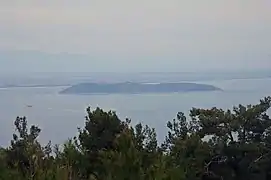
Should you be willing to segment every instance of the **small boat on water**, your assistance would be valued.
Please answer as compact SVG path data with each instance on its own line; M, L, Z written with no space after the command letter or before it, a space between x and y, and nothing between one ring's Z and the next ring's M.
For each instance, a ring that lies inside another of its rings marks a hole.
M31 105L27 105L28 108L34 107Z

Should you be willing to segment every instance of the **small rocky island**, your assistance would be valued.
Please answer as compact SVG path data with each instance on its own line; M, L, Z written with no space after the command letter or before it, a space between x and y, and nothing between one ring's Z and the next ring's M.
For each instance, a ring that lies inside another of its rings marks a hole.
M125 82L123 83L83 83L75 85L72 86L60 92L62 94L114 94L118 93L119 94L133 94L154 93L176 93L180 92L203 91L217 91L221 90L221 89L212 85L203 84L191 83L137 83Z

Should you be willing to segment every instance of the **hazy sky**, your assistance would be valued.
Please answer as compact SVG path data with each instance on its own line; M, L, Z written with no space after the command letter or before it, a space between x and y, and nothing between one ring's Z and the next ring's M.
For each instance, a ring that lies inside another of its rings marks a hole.
M271 67L271 0L265 0L0 0L0 50L35 50L50 53L70 53L89 54L91 58L86 57L80 60L80 66L73 58L50 61L45 58L35 59L36 67L31 66L27 71L33 69L46 71L55 70L64 63L62 71L86 71L88 66L95 64L96 71L122 71L126 70L141 71L180 71L218 68L223 69L247 69ZM24 64L23 60L6 61L0 58L0 71L10 70L15 61L20 64ZM39 63L47 65L38 67Z

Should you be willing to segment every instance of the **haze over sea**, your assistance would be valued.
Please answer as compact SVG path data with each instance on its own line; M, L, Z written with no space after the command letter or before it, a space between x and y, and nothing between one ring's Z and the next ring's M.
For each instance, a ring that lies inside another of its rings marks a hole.
M129 1L123 0L109 1L93 1L53 0L39 1L35 0L11 1L1 1L0 12L0 79L0 145L8 145L14 129L13 122L17 116L26 116L30 124L35 124L42 128L40 140L45 143L50 139L55 143L60 143L76 134L77 128L84 125L85 108L89 105L94 108L98 106L106 110L115 109L121 118L130 117L133 123L142 122L156 128L160 143L164 138L166 131L166 122L174 117L178 111L184 111L187 115L192 106L207 108L214 106L225 108L230 108L234 105L239 104L257 103L259 99L271 94L271 60L271 35L271 0L265 0L220 0L198 1L176 0L145 0ZM139 79L154 82L175 82L180 81L205 83L217 86L225 91L217 92L192 92L175 94L106 95L88 96L58 94L59 91L70 85L88 81L136 81ZM117 78L111 74L99 73L89 76L82 72L99 72L138 73L135 75L119 74ZM142 75L137 72L161 72L165 73L149 73ZM188 71L198 73L171 73ZM258 71L255 73L244 73L244 71ZM17 87L26 85L35 87Z
M2 146L8 145L14 130L13 122L17 116L26 116L30 124L38 125L42 130L40 138L41 142L45 143L50 140L54 143L61 143L69 137L73 137L77 132L77 127L82 127L84 123L85 110L88 105L95 109L98 106L106 110L115 110L122 119L131 118L133 124L140 122L149 125L157 130L159 142L163 141L167 131L166 126L167 121L171 120L175 117L177 112L181 111L187 114L192 107L210 108L215 106L221 108L230 108L240 103L245 104L252 104L256 103L262 98L271 94L271 77L262 77L260 78L234 79L201 80L197 82L214 85L223 89L223 91L207 92L194 92L166 94L149 94L127 95L118 94L110 95L66 95L58 94L58 92L66 88L66 86L54 87L27 87L5 88L0 88L0 105L1 111L0 122L1 120L0 133L1 137L0 144ZM30 105L33 107L28 107Z

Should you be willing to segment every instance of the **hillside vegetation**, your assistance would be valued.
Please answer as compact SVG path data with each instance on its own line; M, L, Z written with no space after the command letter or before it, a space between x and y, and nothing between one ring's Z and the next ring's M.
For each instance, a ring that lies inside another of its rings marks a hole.
M271 103L271 97L266 97L257 104L245 106L240 105L230 110L225 110L217 108L205 109L191 108L190 117L185 117L183 112L178 112L176 118L166 124L169 132L161 146L157 142L155 129L141 124L131 126L131 120L127 119L123 121L119 119L115 112L106 112L99 108L94 109L86 108L85 126L78 130L78 134L61 145L53 145L49 142L46 146L42 146L37 139L42 130L38 126L28 126L26 117L17 117L14 123L16 130L12 137L10 145L0 150L0 179L5 180L256 180L271 180L271 120L267 113ZM59 131L66 127L63 123L63 127L59 127Z

